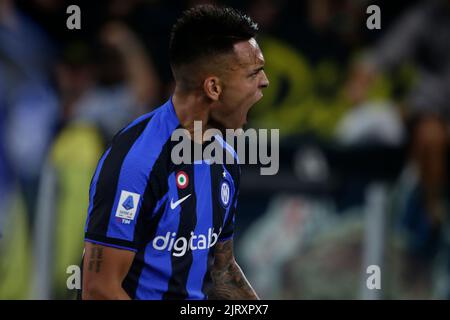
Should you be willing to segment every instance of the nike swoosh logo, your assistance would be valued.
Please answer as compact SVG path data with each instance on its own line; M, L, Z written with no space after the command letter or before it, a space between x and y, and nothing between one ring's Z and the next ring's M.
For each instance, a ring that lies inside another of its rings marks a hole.
M171 199L170 206L172 210L176 208L178 206L188 198L192 195L190 194L188 194L188 195L180 199L175 202L173 202L173 198Z

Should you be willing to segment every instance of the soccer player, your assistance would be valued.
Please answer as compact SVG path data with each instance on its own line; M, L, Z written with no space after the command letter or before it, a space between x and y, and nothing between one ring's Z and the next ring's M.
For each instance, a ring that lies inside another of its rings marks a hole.
M85 231L85 249L83 263L82 299L259 299L236 262L233 253L233 232L239 187L240 171L236 153L218 134L210 141L192 141L204 148L210 143L216 143L235 160L232 164L211 162L206 159L175 165L170 153L177 142L171 139L172 132L180 127L188 130L193 138L194 121L202 121L202 130L213 128L221 130L242 128L245 124L248 111L262 96L262 89L270 84L263 70L264 58L255 40L257 25L247 16L233 9L211 6L197 6L186 11L173 27L170 44L170 59L176 86L173 94L167 102L149 114L143 115L118 133L100 160L92 180L89 194L90 200Z

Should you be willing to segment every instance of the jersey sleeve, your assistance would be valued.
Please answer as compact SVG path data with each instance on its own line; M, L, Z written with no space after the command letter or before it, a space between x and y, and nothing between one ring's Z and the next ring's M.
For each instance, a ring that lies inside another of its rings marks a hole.
M156 201L152 188L152 180L155 180L150 173L156 159L142 156L142 149L146 147L140 143L139 134L130 130L121 136L119 141L113 142L112 147L107 150L100 160L91 182L89 197L88 215L85 227L85 241L133 251L137 251L143 244L143 237L144 224L148 221Z

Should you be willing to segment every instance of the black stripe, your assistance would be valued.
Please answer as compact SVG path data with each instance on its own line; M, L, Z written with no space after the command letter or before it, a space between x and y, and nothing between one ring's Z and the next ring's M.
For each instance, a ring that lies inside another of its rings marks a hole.
M188 187L184 189L178 189L178 194L179 200L191 193L190 199L181 203L180 218L176 239L183 237L189 241L192 231L194 231L197 223L196 204L194 173L193 165L186 165L181 169L187 173L189 181ZM175 300L186 299L188 295L186 287L189 273L193 260L192 250L188 249L184 255L177 257L172 254L171 258L172 274L168 284L168 290L163 295L163 300ZM175 174L178 172L176 169Z
M141 250L136 253L131 266L127 274L122 283L122 287L131 299L135 299L136 295L136 291L138 286L139 280L140 275L145 264L145 250Z
M96 186L96 191L94 195L92 212L88 224L87 232L91 237L94 233L98 236L106 236L112 209L114 202L118 182L123 161L134 143L142 133L147 125L151 118L148 118L129 129L121 134L117 134L114 138L111 149L102 166Z
M152 214L157 202L168 192L168 182L167 178L169 174L170 166L170 153L173 142L169 139L163 146L161 151L151 170L146 187L144 191L142 204L139 213L136 224L136 229L134 235L134 241L145 247L149 241L153 239L154 234L148 232L149 228L153 227L154 221Z
M122 286L127 293L131 297L129 298L135 299L140 277L143 269L145 265L145 246L139 250L134 259L129 271L122 284ZM152 220L152 224L148 230L148 234L154 237L158 225L161 218L164 213L164 206L161 206L156 213Z
M170 155L171 145L172 141L168 140L163 147L161 152L158 158L154 164L145 190L143 195L143 199L136 223L136 229L134 235L134 241L138 247L138 252L122 285L133 300L136 295L136 291L138 287L141 274L145 264L144 255L145 257L145 249L147 245L155 236L159 222L165 210L165 206L161 205L157 212L152 216L156 204L168 191L167 171L169 170L168 165L168 155Z

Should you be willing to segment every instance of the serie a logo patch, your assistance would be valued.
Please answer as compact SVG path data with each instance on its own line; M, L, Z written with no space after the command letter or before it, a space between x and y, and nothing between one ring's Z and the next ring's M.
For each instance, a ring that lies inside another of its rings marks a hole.
M134 220L137 211L138 205L140 199L140 195L136 193L130 192L122 189L118 205L115 216L117 217L129 220Z

